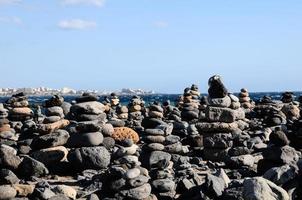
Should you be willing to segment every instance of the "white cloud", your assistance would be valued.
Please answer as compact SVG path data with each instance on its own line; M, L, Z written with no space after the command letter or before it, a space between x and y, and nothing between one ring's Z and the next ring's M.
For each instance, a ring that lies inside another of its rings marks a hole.
M169 24L165 21L156 21L152 24L156 27L161 28L166 28L168 25Z
M101 7L104 5L105 1L106 0L62 0L62 4L65 5L81 5L79 4L86 5L91 5Z
M72 19L70 20L63 20L58 23L58 27L62 29L68 29L66 30L76 29L80 30L94 28L97 26L96 22L92 21L90 21L79 19Z
M0 5L4 5L17 4L21 2L21 0L0 0Z
M17 25L22 24L22 20L19 18L14 16L12 17L0 17L0 23L8 23L19 24Z

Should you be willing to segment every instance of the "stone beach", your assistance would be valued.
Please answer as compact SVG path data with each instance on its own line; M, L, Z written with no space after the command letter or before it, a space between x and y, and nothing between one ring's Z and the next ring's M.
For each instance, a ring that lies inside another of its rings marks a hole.
M252 100L247 89L243 88L236 96L229 91L220 76L216 75L208 80L208 95L203 96L195 84L185 89L175 105L168 101L161 102L155 101L147 104L140 96L133 96L127 105L122 105L118 95L114 93L103 99L94 94L86 92L68 104L61 95L54 95L39 105L30 104L27 96L23 93L14 94L5 102L0 104L0 200L12 199L21 200L31 199L36 200L96 200L100 199L109 200L169 200L204 199L233 200L237 199L248 200L302 200L302 121L301 117L302 97L295 99L292 92L285 92L279 100L274 100L269 96L264 96L258 101Z

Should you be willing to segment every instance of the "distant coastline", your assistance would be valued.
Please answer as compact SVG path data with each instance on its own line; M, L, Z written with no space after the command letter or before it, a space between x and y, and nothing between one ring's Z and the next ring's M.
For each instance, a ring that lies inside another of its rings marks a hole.
M140 89L136 89L124 88L120 90L116 91L108 91L88 90L77 90L65 87L64 87L60 89L55 89L44 87L39 87L37 88L0 88L0 96L10 96L14 94L23 92L25 94L29 96L49 96L57 94L64 96L74 96L81 95L84 93L93 93L100 96L109 95L114 92L115 94L120 95L148 95L159 94L152 90L145 91L147 90Z

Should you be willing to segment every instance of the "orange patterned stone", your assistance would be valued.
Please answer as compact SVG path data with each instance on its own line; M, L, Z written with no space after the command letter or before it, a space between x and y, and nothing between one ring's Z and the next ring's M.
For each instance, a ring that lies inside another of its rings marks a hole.
M136 133L133 129L126 127L116 127L118 128L114 128L114 132L111 137L115 140L120 141L124 140L125 139L132 139L134 143L137 143L139 141L139 137L138 133Z

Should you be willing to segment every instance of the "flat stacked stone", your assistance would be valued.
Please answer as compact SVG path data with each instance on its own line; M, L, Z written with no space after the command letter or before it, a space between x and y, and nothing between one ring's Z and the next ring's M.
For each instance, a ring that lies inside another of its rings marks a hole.
M242 108L243 106L243 108L248 110L253 108L254 107L254 103L249 96L248 90L244 88L242 88L239 94L239 99L241 106Z
M203 140L204 150L203 155L205 160L220 161L226 161L228 157L228 152L233 145L233 137L232 133L240 128L237 121L245 118L244 110L240 109L232 109L231 106L239 103L238 99L236 99L233 95L229 95L227 90L223 84L220 77L216 75L209 79L209 93L208 100L209 104L206 109L206 118L207 122L196 123L200 133L203 134Z
M114 149L112 156L112 161L108 171L108 177L106 181L106 185L104 187L104 191L103 195L106 197L102 199L137 199L135 200L146 199L152 197L151 192L151 187L148 182L150 178L147 169L140 166L141 164L138 158L138 151L139 147L130 139L125 139L123 140L119 140L117 144Z

